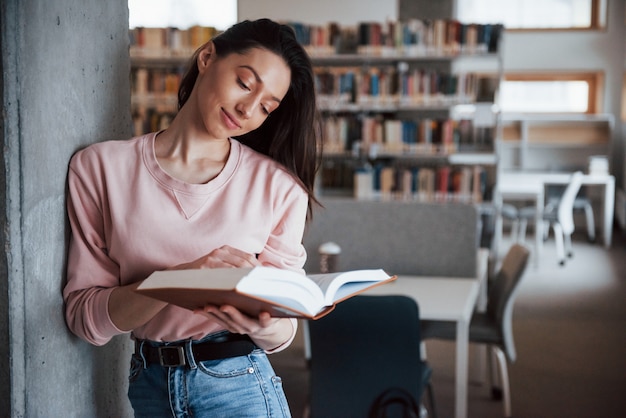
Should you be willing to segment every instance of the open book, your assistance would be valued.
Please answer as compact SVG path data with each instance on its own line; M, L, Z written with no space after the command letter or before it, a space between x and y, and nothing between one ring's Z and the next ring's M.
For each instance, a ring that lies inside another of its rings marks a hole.
M139 293L192 310L199 309L206 305L231 305L254 317L265 310L276 317L298 317L316 319L328 314L337 303L378 285L395 280L396 276L390 276L381 269L362 270L306 276L297 272L270 267L261 266L250 268L227 268L157 271L150 275L137 289Z

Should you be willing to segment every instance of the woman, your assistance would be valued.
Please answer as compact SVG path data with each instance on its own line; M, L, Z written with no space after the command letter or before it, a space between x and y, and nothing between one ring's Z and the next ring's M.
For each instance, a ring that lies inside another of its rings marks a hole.
M133 290L153 271L168 269L269 266L301 271L306 257L302 241L305 224L314 203L313 186L317 165L318 135L313 76L310 61L289 27L263 19L238 23L197 50L179 89L179 111L168 129L123 141L100 142L78 152L70 161L68 211L72 231L68 259L68 280L64 290L67 324L74 333L92 344L103 345L116 335L130 332L137 348L131 360L129 398L137 416L216 416L258 417L290 415L279 377L275 376L266 355L286 348L295 336L297 323L294 319L274 318L265 312L250 318L231 306L207 306L202 313L195 313L136 294Z

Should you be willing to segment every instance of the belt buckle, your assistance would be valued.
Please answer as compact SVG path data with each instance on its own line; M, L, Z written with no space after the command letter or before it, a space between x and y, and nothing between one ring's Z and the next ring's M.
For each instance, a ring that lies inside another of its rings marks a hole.
M158 353L160 365L164 367L175 367L182 366L186 365L184 350L184 347L180 346L158 346Z

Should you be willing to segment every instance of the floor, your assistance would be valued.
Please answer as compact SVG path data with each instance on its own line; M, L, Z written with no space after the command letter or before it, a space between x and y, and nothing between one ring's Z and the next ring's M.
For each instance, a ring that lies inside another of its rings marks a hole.
M549 239L545 244L538 267L531 263L524 278L516 302L513 317L518 360L509 367L512 396L513 417L536 418L622 418L626 415L626 234L616 228L612 248L606 251L599 243L589 243L584 235L574 235L574 256L563 267L556 263L554 241ZM299 334L293 345L283 352L271 356L276 372L281 376L294 418L305 417L308 392L308 374L304 357L302 338ZM433 380L438 418L453 417L454 375L454 342L428 341L427 346L428 360L434 370ZM502 403L491 400L489 389L475 367L470 366L470 383L468 401L468 416L479 418L502 417ZM470 358L477 359L478 352L473 348ZM508 244L505 240L501 252L505 251Z

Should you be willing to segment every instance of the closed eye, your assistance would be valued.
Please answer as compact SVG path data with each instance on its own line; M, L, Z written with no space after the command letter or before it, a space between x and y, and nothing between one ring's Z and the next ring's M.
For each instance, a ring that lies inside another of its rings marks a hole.
M250 89L248 85L243 82L239 77L237 80L237 82L241 88L245 90L250 91Z
M244 81L241 77L237 77L236 80L237 84L239 85L241 89L246 91L248 92L252 91L252 87ZM272 112L269 109L273 106L267 106L260 102L260 106L263 114L267 116ZM279 104L280 102L277 98L272 97L272 99L277 101Z

